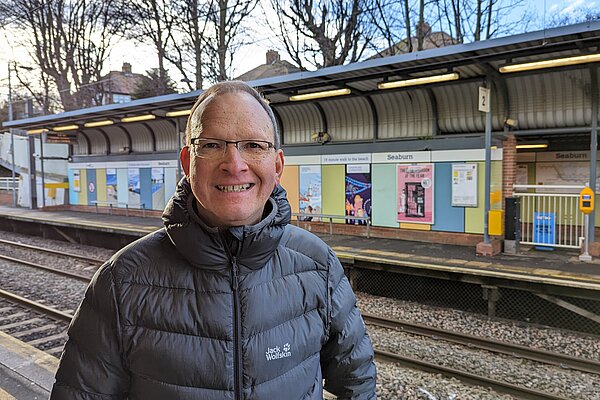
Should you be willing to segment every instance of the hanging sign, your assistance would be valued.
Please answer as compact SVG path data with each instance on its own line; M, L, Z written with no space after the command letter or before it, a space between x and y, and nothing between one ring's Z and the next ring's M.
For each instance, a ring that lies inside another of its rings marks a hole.
M479 99L478 103L479 105L478 107L479 111L484 112L490 112L490 98L491 90L487 88L483 87L479 87Z

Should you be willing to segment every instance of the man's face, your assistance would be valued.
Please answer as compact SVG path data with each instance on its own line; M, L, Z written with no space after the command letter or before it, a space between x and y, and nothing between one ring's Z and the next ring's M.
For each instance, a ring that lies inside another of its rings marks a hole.
M198 202L198 210L202 218L211 226L225 227L255 224L261 220L264 207L274 187L279 183L284 163L282 150L270 150L267 156L259 160L246 160L233 144L227 144L225 154L222 158L212 159L196 157L197 151L190 145L183 148L180 155L182 166L189 179L193 193ZM221 94L212 100L204 111L199 130L191 132L191 138L208 138L232 141L253 139L274 143L274 133L270 118L260 104L248 93L239 92Z

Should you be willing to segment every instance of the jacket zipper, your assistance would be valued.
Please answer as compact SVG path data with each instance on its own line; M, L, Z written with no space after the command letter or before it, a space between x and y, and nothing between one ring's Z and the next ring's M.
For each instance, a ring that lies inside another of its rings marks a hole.
M232 284L234 308L234 389L234 396L236 400L241 400L243 391L242 374L242 364L241 341L241 322L238 287L238 279L239 271L236 257L232 256Z

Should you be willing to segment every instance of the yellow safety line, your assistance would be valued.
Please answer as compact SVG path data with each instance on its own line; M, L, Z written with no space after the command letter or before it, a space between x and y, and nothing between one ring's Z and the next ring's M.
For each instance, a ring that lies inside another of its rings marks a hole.
M47 370L53 374L57 371L59 359L55 357L21 341L3 332L0 332L0 346L20 355L25 359L33 361L37 365Z

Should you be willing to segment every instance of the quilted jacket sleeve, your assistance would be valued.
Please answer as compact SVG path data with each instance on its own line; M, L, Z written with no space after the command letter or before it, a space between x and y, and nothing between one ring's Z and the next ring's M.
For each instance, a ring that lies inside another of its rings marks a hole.
M367 400L375 399L376 370L374 362L373 348L360 313L356 306L356 299L347 279L344 275L342 266L333 251L329 248L329 280L328 285L330 304L330 315L329 340L322 349L321 354L323 376L325 380L325 389L340 399Z
M89 400L126 399L129 383L129 375L123 366L120 354L121 347L119 339L119 321L115 298L115 292L112 277L112 268L108 265L104 265L95 275L86 291L84 299L77 311L68 331L68 339L63 352L50 398L52 400Z

